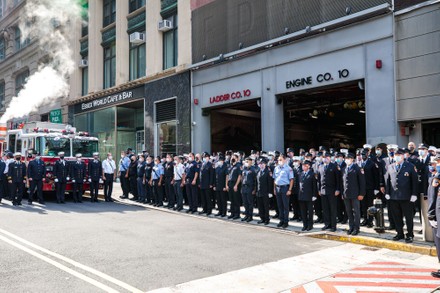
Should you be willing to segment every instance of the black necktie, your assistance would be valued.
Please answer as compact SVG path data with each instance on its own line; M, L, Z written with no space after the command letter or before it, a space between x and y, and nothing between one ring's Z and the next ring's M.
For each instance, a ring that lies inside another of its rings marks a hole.
M396 169L398 174L400 172L400 168L401 168L400 164L397 164Z

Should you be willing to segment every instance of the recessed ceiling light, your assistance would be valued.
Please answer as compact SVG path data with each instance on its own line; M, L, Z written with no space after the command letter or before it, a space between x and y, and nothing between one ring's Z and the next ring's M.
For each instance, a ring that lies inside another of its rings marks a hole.
M366 113L365 110L359 110L359 113L365 114Z
M348 126L353 126L356 124L354 123L350 122L345 124Z

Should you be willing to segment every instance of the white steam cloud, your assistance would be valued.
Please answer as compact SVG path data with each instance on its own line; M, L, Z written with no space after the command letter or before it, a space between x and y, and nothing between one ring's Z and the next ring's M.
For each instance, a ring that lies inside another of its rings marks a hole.
M13 118L21 118L36 110L42 105L49 105L58 98L67 96L69 92L69 86L68 79L75 67L72 50L70 47L70 34L73 26L81 19L81 7L77 0L33 0L27 2L21 17L20 28L22 35L22 41L29 37L32 41L35 37L39 43L39 49L43 51L47 56L42 64L38 67L37 71L28 78L23 88L16 97L13 97L4 114L0 119L0 123L4 123Z

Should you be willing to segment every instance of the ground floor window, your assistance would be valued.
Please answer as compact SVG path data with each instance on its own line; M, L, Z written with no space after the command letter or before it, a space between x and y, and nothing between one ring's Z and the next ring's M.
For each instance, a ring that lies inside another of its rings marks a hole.
M177 136L177 110L176 99L172 98L164 101L157 102L155 106L156 136L156 154L160 155L170 153L174 154L178 153Z

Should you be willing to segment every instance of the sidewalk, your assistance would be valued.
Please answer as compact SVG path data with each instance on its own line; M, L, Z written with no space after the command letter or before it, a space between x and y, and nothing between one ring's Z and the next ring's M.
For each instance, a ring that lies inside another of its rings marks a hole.
M380 234L376 233L374 228L361 227L360 234L355 236L347 235L348 224L337 224L337 232L321 231L324 224L314 224L314 229L308 232L302 232L302 222L290 221L288 229L282 229L275 227L279 223L279 219L271 219L270 224L266 226L256 224L259 219L257 209L254 209L254 221L247 223L242 222L238 220L234 221L223 218L215 217L213 214L208 217L205 215L190 215L186 214L186 206L182 212L175 211L160 207L160 208L134 202L130 200L125 200L118 198L122 193L119 183L115 183L112 197L120 202L127 204L139 205L152 209L170 213L179 213L188 216L220 221L227 221L235 224L246 225L251 225L269 229L275 229L293 233L304 236L332 240L364 245L369 247L386 248L392 250L397 250L422 254L425 255L437 256L435 246L433 242L429 242L423 241L423 236L417 232L422 231L422 226L417 216L414 221L414 242L410 244L405 243L404 240L394 241L391 239L396 235L396 231L386 231L386 233ZM275 215L274 211L270 211L271 216ZM102 189L99 194L103 194ZM290 217L293 215L290 212ZM384 215L387 219L387 214Z

